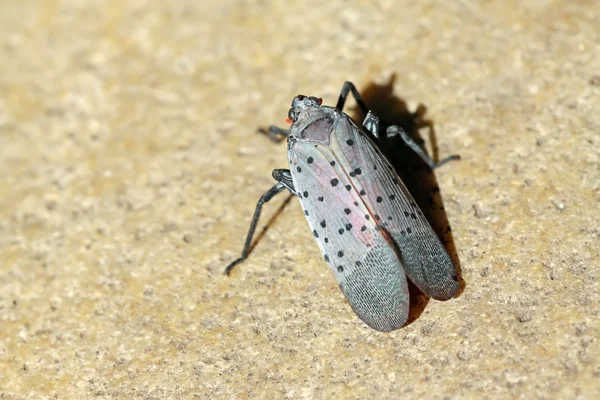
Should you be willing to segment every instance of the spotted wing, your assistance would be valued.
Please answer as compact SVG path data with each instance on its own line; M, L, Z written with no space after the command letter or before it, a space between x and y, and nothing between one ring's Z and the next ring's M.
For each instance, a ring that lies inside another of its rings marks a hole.
M456 271L446 250L387 159L367 135L348 118L340 118L330 144L334 154L339 155L339 161L352 177L353 182L362 188L361 199L382 229L391 236L397 247L402 264L409 278L426 294L438 300L447 300L455 294L459 287Z
M352 184L337 161L335 156L327 146L310 142L296 142L289 152L290 165L294 185L311 229L325 260L328 264L355 313L368 325L379 331L389 331L400 328L407 321L409 306L409 298L406 277L393 246L385 238Z

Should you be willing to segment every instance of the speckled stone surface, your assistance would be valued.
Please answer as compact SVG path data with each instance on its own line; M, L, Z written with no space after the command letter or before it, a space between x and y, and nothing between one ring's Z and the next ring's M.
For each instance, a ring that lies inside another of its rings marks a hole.
M147 399L180 398L222 399L569 398L600 398L600 9L596 1L351 1L268 2L264 1L25 1L2 1L0 19L0 399ZM368 328L353 314L323 260L295 198L277 215L285 195L266 206L261 228L273 220L248 260L227 279L221 272L239 254L257 198L272 185L271 169L286 167L286 144L274 144L255 131L272 123L283 125L292 96L300 93L322 97L327 104L334 104L343 81L352 79L360 89L388 83L395 73L392 91L413 110L422 103L434 125L440 157L458 152L463 159L435 171L467 285L460 297L446 302L430 301L421 316L404 328L385 335Z

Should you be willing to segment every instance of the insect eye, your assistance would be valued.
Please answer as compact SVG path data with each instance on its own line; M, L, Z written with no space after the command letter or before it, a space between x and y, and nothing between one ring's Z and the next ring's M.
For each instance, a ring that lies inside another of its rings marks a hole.
M292 108L290 108L288 112L288 116L289 120L294 121L296 120L296 116L294 112L294 109Z

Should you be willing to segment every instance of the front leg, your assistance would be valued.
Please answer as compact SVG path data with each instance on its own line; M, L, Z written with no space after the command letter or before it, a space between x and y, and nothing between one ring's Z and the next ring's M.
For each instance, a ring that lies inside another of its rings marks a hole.
M336 107L338 110L343 111L344 106L349 93L351 91L354 98L357 104L365 116L368 112L368 109L364 101L356 88L352 82L346 81L343 85Z
M270 125L266 131L264 128L259 129L259 132L265 135L272 141L276 143L279 143L286 139L289 134L289 130L275 126L271 125L271 127Z
M231 270L238 264L244 261L250 253L252 241L262 210L263 205L285 189L289 190L291 193L296 194L293 184L290 172L289 170L277 169L273 171L273 176L277 182L274 186L262 195L257 204L247 235L241 256L227 266L224 272L226 275L230 275Z

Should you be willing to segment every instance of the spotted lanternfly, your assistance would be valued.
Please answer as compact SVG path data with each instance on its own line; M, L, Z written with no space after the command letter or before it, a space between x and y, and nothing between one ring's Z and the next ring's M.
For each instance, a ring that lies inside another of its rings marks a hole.
M457 273L446 250L378 145L388 136L398 135L433 168L457 157L451 156L435 164L412 139L396 126L380 127L378 118L369 112L361 127L341 111L350 90L361 108L367 109L353 84L346 81L335 108L321 105L321 99L299 95L294 98L288 115L291 125L289 131L271 126L270 133L287 137L289 169L275 169L272 176L278 182L259 199L241 257L226 267L226 273L247 257L263 204L285 189L298 196L314 237L326 261L355 313L369 326L379 331L391 331L402 327L408 318L409 306L408 278L427 295L439 300L446 300L454 296L459 288Z

